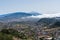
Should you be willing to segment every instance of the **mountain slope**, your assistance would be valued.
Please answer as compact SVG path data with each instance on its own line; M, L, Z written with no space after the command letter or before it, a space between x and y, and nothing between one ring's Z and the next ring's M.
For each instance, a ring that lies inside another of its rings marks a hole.
M0 21L6 22L9 21L7 22L16 21L24 21L24 19L26 22L28 19L30 22L31 18L30 19L28 18L25 17L28 17L34 15L32 16L42 15L38 13L33 14L35 13L30 13L20 12L16 12L14 13L2 15L0 17ZM33 20L35 20L34 18ZM24 17L25 19L26 18L25 20Z
M45 26L47 26L56 22L56 19L54 18L43 18L38 21L38 25Z
M60 27L60 18L56 17L57 18L43 18L38 21L37 24L41 26L42 27L54 28L55 27Z

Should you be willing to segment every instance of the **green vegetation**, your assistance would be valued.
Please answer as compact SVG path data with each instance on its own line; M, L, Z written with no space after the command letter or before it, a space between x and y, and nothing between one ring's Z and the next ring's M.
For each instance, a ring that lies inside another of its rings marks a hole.
M12 35L8 35L0 32L0 40L13 40L13 36Z
M0 32L0 40L15 40L15 38L18 40L18 39L27 40L35 40L36 36L34 30L31 30L30 27L29 28L25 28L19 31L19 32L15 29L2 29ZM45 38L43 37L41 38L39 39L42 40ZM52 37L55 37L53 36L55 35L51 34ZM55 38L51 39L54 40L54 39Z
M23 40L29 40L27 39L33 40L33 35L26 34L24 31L24 33L22 32L18 32L17 30L13 29L2 29L0 32L0 40L13 40L13 37L19 38ZM33 33L32 32L32 34L33 34Z

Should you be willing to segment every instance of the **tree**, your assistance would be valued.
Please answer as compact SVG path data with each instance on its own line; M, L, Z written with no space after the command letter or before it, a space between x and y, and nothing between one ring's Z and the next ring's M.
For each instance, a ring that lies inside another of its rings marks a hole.
M10 35L4 34L0 32L0 40L13 40L13 39L12 35Z

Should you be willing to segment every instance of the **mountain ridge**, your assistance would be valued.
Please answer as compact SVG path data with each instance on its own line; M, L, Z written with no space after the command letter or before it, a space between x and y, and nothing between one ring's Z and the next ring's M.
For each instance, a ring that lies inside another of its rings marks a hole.
M29 20L30 22L30 19L31 19L32 21L32 19L33 18L28 19L30 18L25 18L31 16L33 16L42 15L38 13L32 13L20 12L13 12L15 13L8 14L0 15L0 21L6 22L4 21L8 22L6 21L25 21L23 20L28 21ZM24 16L25 19L23 19ZM34 20L35 20L34 18L33 21Z

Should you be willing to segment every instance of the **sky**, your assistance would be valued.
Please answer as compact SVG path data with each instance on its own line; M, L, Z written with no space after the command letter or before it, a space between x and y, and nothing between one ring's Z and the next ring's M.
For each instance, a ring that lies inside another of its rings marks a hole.
M50 14L55 13L60 13L60 0L0 0L0 14L5 14L15 12L29 12L34 11L40 13L44 13L45 15L45 13L49 14L50 12Z

